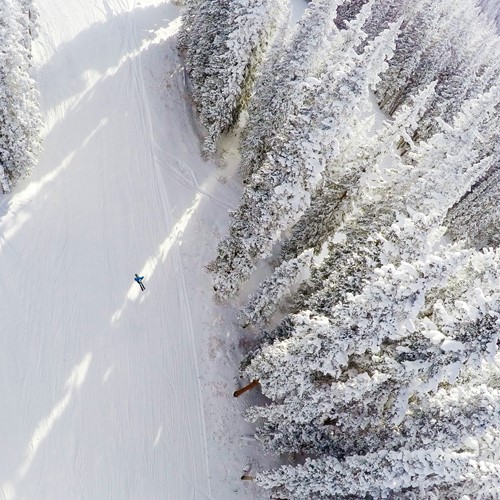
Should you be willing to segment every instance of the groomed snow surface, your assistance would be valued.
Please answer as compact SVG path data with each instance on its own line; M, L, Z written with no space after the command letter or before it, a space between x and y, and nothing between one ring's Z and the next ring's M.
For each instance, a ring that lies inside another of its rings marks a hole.
M34 57L44 123L44 150L32 177L0 200L0 500L125 500L254 499L266 497L252 482L239 481L242 473L265 465L256 445L249 438L252 428L240 417L247 395L235 400L231 394L238 384L237 367L244 347L233 323L234 311L213 304L209 277L203 268L215 254L216 243L227 229L229 209L237 205L240 187L232 172L201 160L200 143L174 41L179 25L179 8L159 0L40 0L40 26ZM132 281L135 272L145 276L145 293Z

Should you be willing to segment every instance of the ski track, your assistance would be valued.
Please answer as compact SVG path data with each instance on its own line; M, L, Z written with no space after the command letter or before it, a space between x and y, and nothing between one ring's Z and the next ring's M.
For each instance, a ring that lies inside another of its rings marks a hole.
M44 123L44 150L33 176L0 201L0 309L2 313L0 411L0 500L86 500L213 499L208 445L197 352L207 337L200 334L213 307L203 266L212 258L213 246L204 239L218 230L209 219L209 213L222 220L237 197L232 185L218 182L219 172L200 158L197 133L190 125L174 38L178 23L178 8L157 0L46 0L39 2L40 28L34 50ZM132 279L134 272L145 273L146 292L141 292ZM218 484L216 500L233 499L231 487L224 494ZM235 464L234 481L242 465Z

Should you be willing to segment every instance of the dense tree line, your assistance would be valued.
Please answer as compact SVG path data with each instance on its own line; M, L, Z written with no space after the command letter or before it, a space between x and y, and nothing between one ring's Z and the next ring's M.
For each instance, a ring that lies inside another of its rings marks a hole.
M29 174L36 163L40 145L40 119L36 86L31 74L32 67L31 44L36 31L36 11L31 0L3 0L0 5L0 169L0 186L5 193L20 179Z
M279 498L297 499L412 498L499 498L500 354L496 354L500 331L499 166L500 123L499 40L490 9L472 0L312 0L296 27L288 27L261 7L254 26L276 26L258 69L240 88L252 89L245 99L248 111L240 146L244 188L240 207L232 212L228 236L220 242L216 258L209 265L218 301L234 297L264 259L275 269L254 291L240 315L241 325L256 330L256 344L242 364L242 375L258 382L269 404L250 408L246 416L257 424L256 436L269 453L301 456L302 460L258 475L258 482ZM220 1L191 1L186 9L184 34L209 12L214 26ZM183 47L193 75L200 69L191 53L215 66L222 61L183 34ZM373 101L387 115L383 125L375 128L370 111ZM211 90L198 83L208 102L217 102L224 89ZM241 109L228 102L224 111L232 114L231 126Z
M215 152L215 145L221 133L228 130L235 125L242 108L246 105L256 69L268 46L286 11L286 2L282 0L189 0L186 6L183 17L183 28L179 37L179 47L185 51L186 68L192 87L192 95L199 112L200 120L207 132L204 148L207 152Z

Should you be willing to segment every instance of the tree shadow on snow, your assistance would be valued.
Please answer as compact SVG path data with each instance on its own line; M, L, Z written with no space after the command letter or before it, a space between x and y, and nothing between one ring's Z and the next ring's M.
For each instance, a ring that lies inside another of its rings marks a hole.
M82 92L85 88L86 79L83 72L96 72L96 78L119 65L122 58L127 56L134 47L138 45L137 40L122 37L117 45L118 34L129 33L137 33L140 37L140 41L144 41L151 37L153 32L160 27L166 26L179 16L179 8L169 3L164 3L158 6L139 7L129 12L114 14L108 10L106 21L94 24L80 33L70 41L62 43L55 51L52 57L35 72L35 78L43 92L42 99L42 108L48 111L58 104ZM58 80L54 82L54 75L58 75Z

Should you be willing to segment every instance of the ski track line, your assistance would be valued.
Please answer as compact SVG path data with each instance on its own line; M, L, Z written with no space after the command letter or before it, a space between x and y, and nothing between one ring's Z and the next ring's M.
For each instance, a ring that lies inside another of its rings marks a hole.
M174 246L176 276L181 278L179 283L182 293L178 304L186 306L189 302L186 288L184 272L182 266L182 261L179 254L178 246ZM205 419L203 411L203 406L199 384L197 386L197 399L198 413L205 451L205 461L206 477L209 478L209 470ZM196 372L196 380L200 380L200 375L194 339L194 334L191 313L186 307L184 316L188 324L188 328L191 351ZM189 186L195 189L195 191L200 193L228 208L229 205L202 191L197 183L193 170L178 158L163 150L162 152L173 158L187 168L190 173L191 183L181 174L181 180L187 181ZM142 76L142 64L139 69L141 77L140 81L142 91L139 95L146 96L144 108L148 125L148 135L154 140L154 134L146 91L144 85L144 80ZM151 154L154 156L154 163L157 174L157 181L156 185L161 185L164 181L161 173L158 159L152 150ZM171 220L170 213L170 205L163 189L160 192L168 219ZM192 444L193 438L191 426L188 426L189 438ZM209 494L202 493L205 498L211 498L210 483L208 479ZM174 374L178 376L181 370L174 370ZM200 492L196 481L195 483L195 490ZM168 165L170 170L177 171Z
M140 51L137 57L139 64L135 64L135 69L136 83L139 91L138 94L143 121L144 131L147 137L154 141L154 130L144 80L142 68L142 59ZM196 381L199 381L199 369L197 361L197 355L195 347L191 314L187 307L189 303L186 289L184 273L181 264L179 267L180 284L182 291L182 297L185 308L185 318L188 324L188 329L191 348L191 353L195 367ZM150 146L148 152L148 156L150 160L149 165L154 165L156 174L155 195L161 199L162 204L165 208L163 216L166 216L171 228L172 224L170 213L170 205L168 199L165 195L165 191L159 189L160 184L163 180L162 176L158 174L158 161L154 151L154 147L149 142ZM205 463L205 471L209 493L209 497L211 497L210 489L209 470L206 433L199 383L197 382L196 392L199 423L202 433ZM174 246L174 250L176 263L180 264L180 257L177 246ZM197 476L195 473L194 482L194 487L196 492L200 491ZM191 444L193 442L193 437L191 425L188 425L188 432ZM134 22L133 30L135 43L136 47L138 44L136 33L136 27ZM189 414L185 398L183 403L186 407L186 413ZM182 371L176 370L177 374Z
M163 152L176 162L182 168L174 168L171 164L166 164L165 167L172 173L174 177L185 185L194 189L197 193L202 195L214 202L215 204L228 210L234 209L234 206L219 198L208 193L200 187L192 168L187 165L184 161L166 151Z
M150 118L147 114L147 104L144 95L146 91L142 79L142 73L140 61L140 56L138 56L139 65L134 61L132 64L134 69L133 78L133 94L131 97L131 102L137 102L141 117L140 126L144 138L151 139L153 129ZM155 181L150 183L150 197L156 199L156 206L163 206L163 212L161 215L161 220L166 222L165 226L169 227L173 226L168 200L164 193L160 188L160 184L156 178ZM158 232L158 229L153 230L157 224L161 227L164 224L158 224L158 215L148 211L148 218L149 220L147 225L150 229L150 237L152 241ZM142 168L151 169L152 165L155 165L156 159L151 144L145 152L147 156L146 161L143 162ZM173 330L174 326L171 320L172 314L164 314L169 322L169 330ZM165 301L164 308L169 309L168 301ZM129 30L135 33L135 25ZM150 261L148 266L153 268ZM151 261L151 257L147 260Z

